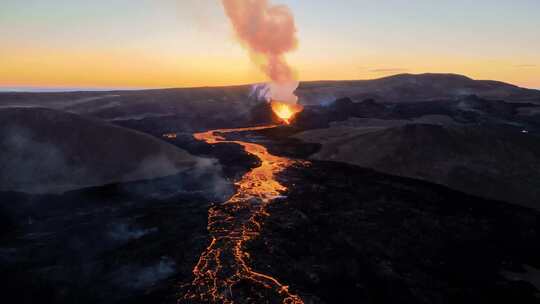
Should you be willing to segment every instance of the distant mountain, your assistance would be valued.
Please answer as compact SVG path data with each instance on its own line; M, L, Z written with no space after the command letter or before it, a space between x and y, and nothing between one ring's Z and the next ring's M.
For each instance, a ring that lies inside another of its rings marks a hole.
M249 109L261 101L256 97L262 86L242 86L165 89L132 91L44 93L0 93L0 108L16 106L53 108L75 113L88 115L111 121L143 121L150 122L159 120L163 129L164 120L176 120L166 122L168 128L188 127L207 128L208 126L201 124L202 118L222 127L231 126L230 122L245 119ZM349 97L355 101L371 98L379 102L405 102L454 99L470 95L476 95L482 98L519 102L531 102L540 103L540 91L522 88L502 82L492 81L474 80L465 76L452 74L402 74L373 80L302 82L297 92L300 98L300 102L306 105L325 104L343 97ZM180 120L188 123L180 125Z
M219 111L235 108L242 110L238 103L244 108L252 87L248 86L232 86L230 87L165 89L130 91L90 92L77 92L25 93L0 93L0 107L42 107L62 110L79 114L89 115L108 120L114 120L143 119L147 117L164 117L174 115L214 115L217 106Z
M0 110L0 187L0 191L13 190L28 192L59 192L84 187L167 176L200 166L204 163L201 158L195 157L184 151L148 135L113 125L94 119L48 109L36 108L12 108Z
M502 82L485 80L474 80L465 76L454 74L430 74L402 74L371 80L347 81L332 81L306 82L302 84L298 92L302 102L306 104L318 104L332 101L339 98L348 97L358 101L369 98L385 102L400 102L458 98L469 95L476 95L482 98L493 99L502 99L508 101L534 101L540 103L540 91L522 88Z
M0 93L0 108L19 107L41 107L69 112L101 119L126 127L157 135L178 130L189 132L205 130L211 128L236 127L245 126L252 106L259 102L249 98L251 87L246 86L232 87L169 89L133 91L91 92L41 93Z

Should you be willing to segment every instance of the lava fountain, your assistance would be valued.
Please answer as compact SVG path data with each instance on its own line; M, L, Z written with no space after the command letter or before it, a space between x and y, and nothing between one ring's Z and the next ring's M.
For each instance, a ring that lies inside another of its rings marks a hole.
M275 101L271 101L271 106L273 111L276 116L286 124L289 125L296 115L302 111L303 111L303 106L302 106L298 104L291 104L283 102Z

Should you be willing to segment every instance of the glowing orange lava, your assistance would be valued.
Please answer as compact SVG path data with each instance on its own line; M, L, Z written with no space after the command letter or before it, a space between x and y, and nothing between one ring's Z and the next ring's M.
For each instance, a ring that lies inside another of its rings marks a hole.
M209 211L208 230L212 240L209 246L202 254L193 271L194 278L185 295L179 302L186 303L218 303L231 304L235 303L234 292L238 285L246 282L255 287L257 296L261 299L268 299L269 295L285 304L304 304L299 296L290 292L288 286L282 284L274 277L254 271L249 264L250 255L244 250L245 243L257 237L260 233L262 219L268 215L267 210L268 205L288 189L275 180L275 175L297 161L272 155L262 145L240 141L227 141L221 134L227 133L268 129L277 126L265 126L249 128L216 130L203 133L194 134L195 138L209 144L226 143L235 143L243 146L246 152L259 158L261 162L260 166L245 174L240 181L236 183L238 189L235 195L223 204L213 207Z
M295 116L303 110L303 106L296 104L291 104L277 101L273 101L272 100L271 105L273 111L276 115L279 118L287 124L291 124L290 123Z

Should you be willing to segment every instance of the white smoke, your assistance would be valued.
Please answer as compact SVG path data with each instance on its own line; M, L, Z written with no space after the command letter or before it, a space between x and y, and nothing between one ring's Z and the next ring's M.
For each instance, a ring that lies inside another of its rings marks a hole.
M298 97L294 94L299 85L299 81L291 81L283 83L279 83L273 82L253 85L250 94L250 98L254 98L258 100L269 102L274 101L278 101L289 104L296 104L298 101Z
M269 83L268 86L269 88L267 96L267 100L272 101L272 100L290 104L295 104L298 102L298 98L294 93L299 86L299 82L291 80L291 81L279 83L273 82Z

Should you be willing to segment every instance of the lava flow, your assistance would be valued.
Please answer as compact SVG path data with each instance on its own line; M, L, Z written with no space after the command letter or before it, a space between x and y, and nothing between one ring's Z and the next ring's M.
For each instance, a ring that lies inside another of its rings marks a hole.
M290 159L272 155L261 145L240 141L227 141L222 134L228 133L269 129L277 126L263 126L248 128L215 130L203 133L194 134L195 138L209 144L226 143L235 143L241 145L246 152L259 158L261 162L260 166L250 171L236 184L238 189L235 195L223 204L213 207L209 211L208 230L212 240L209 246L202 254L197 264L193 270L194 278L181 302L188 303L221 303L230 304L235 303L234 291L237 286L248 284L253 289L255 294L243 299L241 303L256 303L267 302L271 298L286 304L300 304L304 303L300 297L290 292L287 286L279 282L276 278L254 271L249 264L249 254L244 250L245 244L259 235L261 228L261 221L264 216L268 216L267 207L273 200L281 195L287 188L275 180L275 175L296 162ZM242 298L241 294L236 297Z

